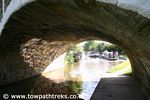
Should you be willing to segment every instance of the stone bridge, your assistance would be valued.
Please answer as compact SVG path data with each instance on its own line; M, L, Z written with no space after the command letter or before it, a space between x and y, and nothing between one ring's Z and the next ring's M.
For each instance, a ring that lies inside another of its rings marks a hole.
M0 84L1 86L9 83L35 76L41 74L48 65L55 59L62 54L69 48L78 43L87 40L102 40L110 42L117 45L121 47L126 51L131 62L133 72L133 76L147 97L150 98L150 5L150 0L0 0L0 34L1 32L0 41Z

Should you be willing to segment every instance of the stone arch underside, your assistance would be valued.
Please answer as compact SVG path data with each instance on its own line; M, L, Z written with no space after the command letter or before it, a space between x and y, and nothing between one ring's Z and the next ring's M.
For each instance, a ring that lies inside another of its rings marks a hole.
M133 74L136 79L147 96L150 96L150 20L142 16L135 12L125 10L114 5L107 3L97 2L94 0L61 0L63 1L55 0L39 0L26 5L12 15L7 22L0 38L0 85L4 85L8 83L23 79L34 76L39 74L56 58L63 53L69 48L75 44L86 40L93 39L104 40L115 44L125 49L128 54L132 66Z

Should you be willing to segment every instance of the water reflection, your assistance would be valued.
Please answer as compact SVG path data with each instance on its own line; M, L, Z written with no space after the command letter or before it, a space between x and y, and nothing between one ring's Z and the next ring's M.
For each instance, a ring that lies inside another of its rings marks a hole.
M77 63L69 64L67 65L63 68L61 68L52 72L46 73L48 74L43 74L43 76L52 80L57 83L65 82L69 81L74 83L67 85L70 85L70 89L75 93L80 94L80 98L82 98L86 100L89 100L93 93L101 77L110 67L120 63L121 61L108 61L103 59L95 58L85 58L87 59L83 59Z
M89 100L97 85L101 77L101 75L105 73L108 69L110 67L116 64L120 63L120 61L108 61L97 58L86 58L88 59L83 59L77 63L71 64L69 64L62 68L60 68L56 70L31 78L21 81L11 84L0 87L0 93L2 94L6 93L11 94L80 94L80 98L82 98L86 100Z

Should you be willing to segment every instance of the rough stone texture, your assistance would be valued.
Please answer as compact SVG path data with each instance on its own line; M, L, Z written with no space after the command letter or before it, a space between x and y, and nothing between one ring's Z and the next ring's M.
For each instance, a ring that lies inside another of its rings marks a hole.
M5 27L0 38L0 84L3 85L7 83L22 79L36 75L41 73L46 67L52 61L61 54L65 52L68 48L77 43L87 40L91 39L104 40L115 44L125 49L130 59L132 66L134 76L137 80L140 86L146 94L149 99L150 97L150 33L150 20L134 12L124 10L115 6L111 4L101 3L94 0L38 0L27 5L23 7L18 11L13 14L10 18Z

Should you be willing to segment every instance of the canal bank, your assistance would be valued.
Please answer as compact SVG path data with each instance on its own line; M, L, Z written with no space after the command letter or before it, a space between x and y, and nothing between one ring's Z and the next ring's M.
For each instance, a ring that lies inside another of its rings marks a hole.
M120 61L110 61L102 59L96 58L85 58L78 62L71 64L69 64L64 67L58 67L57 69L53 69L55 64L57 63L58 63L56 59L56 63L49 66L51 66L53 65L53 67L47 69L51 71L47 72L35 77L26 79L27 80L20 81L0 87L0 92L2 93L1 95L6 93L11 94L26 94L24 95L31 94L74 94L79 95L80 98L86 100L90 100L91 97L102 76L112 66L116 65L120 63ZM59 58L63 58L63 56Z

